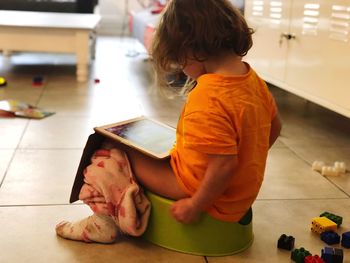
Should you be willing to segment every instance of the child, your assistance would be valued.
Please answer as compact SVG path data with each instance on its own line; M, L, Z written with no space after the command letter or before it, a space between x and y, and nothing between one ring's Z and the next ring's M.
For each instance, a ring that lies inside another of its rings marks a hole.
M137 180L148 189L163 196L178 200L172 205L171 213L179 221L185 223L194 222L202 212L207 212L214 218L225 221L239 221L256 199L263 179L268 151L279 135L281 126L274 100L264 81L260 79L251 67L242 60L252 45L252 30L247 25L241 13L227 0L171 0L165 9L153 40L152 56L159 82L164 83L164 75L181 70L192 79L196 81L196 85L190 92L178 122L176 144L171 153L170 161L160 163L133 151L128 152Z
M189 92L177 126L176 143L172 150L170 159L157 160L147 156L136 150L123 146L119 147L126 152L134 175L139 183L154 193L176 200L171 207L171 212L175 219L183 223L193 223L204 212L219 220L232 222L239 221L252 205L256 198L263 180L268 151L278 137L281 127L274 100L264 81L260 79L251 67L242 60L252 45L251 30L238 10L227 0L170 0L165 9L153 40L152 56L159 83L165 83L166 74L182 71L197 83ZM111 227L106 227L105 231L116 231Z

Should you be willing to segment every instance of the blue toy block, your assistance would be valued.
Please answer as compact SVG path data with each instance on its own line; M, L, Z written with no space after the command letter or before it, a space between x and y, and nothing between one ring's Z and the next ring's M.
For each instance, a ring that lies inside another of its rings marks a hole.
M344 250L330 247L325 247L325 248L321 250L321 258L327 263L343 263L343 251Z
M342 249L334 248L333 263L343 263L343 251Z
M325 247L325 248L321 250L321 258L327 263L334 263L332 262L333 260L333 252L334 254L333 248L329 247Z
M287 236L286 234L282 234L279 239L278 242L277 247L281 249L289 250L289 251L293 249L294 248L295 238L292 236Z
M342 236L341 245L346 248L350 248L350 231L348 232L346 232L342 234Z
M336 233L332 231L327 231L322 233L321 233L320 237L322 241L323 241L329 245L338 244L340 243L340 236Z

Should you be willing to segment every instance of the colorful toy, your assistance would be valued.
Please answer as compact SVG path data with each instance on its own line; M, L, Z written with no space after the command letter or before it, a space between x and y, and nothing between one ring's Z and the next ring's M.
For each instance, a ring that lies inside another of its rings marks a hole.
M343 263L343 251L344 250L330 247L325 247L325 248L321 250L321 258L327 263Z
M286 234L282 234L278 240L278 242L277 247L281 249L289 250L289 251L293 249L294 248L295 238L292 236L287 236Z
M306 257L305 256L304 263L325 263L325 261L317 255L311 256L313 255L310 255Z
M324 212L320 214L320 217L326 217L337 224L338 228L342 223L343 218L340 216L327 212Z
M35 86L41 86L43 83L43 77L41 76L36 76L34 77L33 77L32 81L32 85Z
M326 231L322 233L321 234L321 240L328 244L329 245L339 244L340 242L340 236L336 233L332 231Z
M299 249L294 249L291 254L291 259L296 262L299 263L304 263L305 256L306 257L310 255L312 254L304 248L302 247Z
M5 78L4 77L0 77L0 87L5 87L7 84L7 82Z
M320 234L326 231L336 231L338 225L331 220L326 217L316 217L312 219L311 231Z
M349 232L345 232L342 234L341 245L346 248L350 248L350 230Z

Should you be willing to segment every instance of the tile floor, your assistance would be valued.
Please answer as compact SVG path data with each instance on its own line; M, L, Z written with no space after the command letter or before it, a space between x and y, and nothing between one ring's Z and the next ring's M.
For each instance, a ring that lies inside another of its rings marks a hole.
M151 88L152 77L144 51L140 45L131 39L123 38L99 37L96 59L91 68L91 80L86 84L78 84L75 80L74 57L67 55L18 53L9 58L0 57L0 74L7 77L9 86L0 89L0 99L19 99L57 113L43 120L11 119L0 119L0 262L6 263L19 262L129 262L204 262L216 263L237 262L291 262L290 253L276 249L277 238L284 232L296 237L296 247L304 247L317 255L325 245L316 235L310 232L310 219L326 210L345 217L339 233L350 230L350 173L332 178L323 176L311 170L313 160L323 160L329 163L340 160L350 163L350 120L276 88L271 88L276 98L284 125L281 137L270 151L264 184L253 207L255 241L249 249L239 254L226 257L201 257L178 253L152 245L140 239L126 237L113 245L88 244L61 239L55 235L54 225L62 219L76 220L90 213L89 209L80 203L72 205L68 204L70 191L83 147L93 127L144 114L175 126L183 100L179 98L169 100L160 96ZM31 87L31 80L34 75L44 75L45 83L40 87ZM350 251L344 250L346 262L350 262ZM100 84L94 84L94 78L100 78Z

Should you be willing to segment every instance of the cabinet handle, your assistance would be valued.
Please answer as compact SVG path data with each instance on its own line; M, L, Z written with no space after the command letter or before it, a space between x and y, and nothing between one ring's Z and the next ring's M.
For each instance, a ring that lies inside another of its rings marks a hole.
M296 39L296 36L294 34L286 33L281 33L279 42L280 46L282 45L283 41L283 39L291 40L294 39L292 40Z
M282 38L286 38L288 40L294 39L297 37L293 34L285 33L282 33L281 36Z

